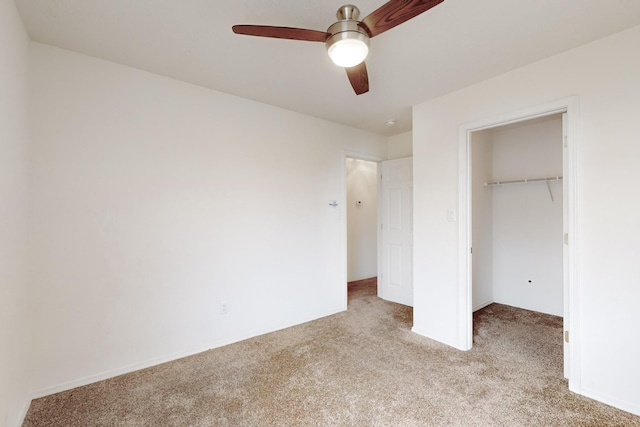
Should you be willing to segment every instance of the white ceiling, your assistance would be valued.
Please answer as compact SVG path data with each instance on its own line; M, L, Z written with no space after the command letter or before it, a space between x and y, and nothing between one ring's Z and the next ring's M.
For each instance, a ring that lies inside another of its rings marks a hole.
M447 0L429 11L371 40L370 54L367 60L371 92L358 96L354 94L344 71L331 63L322 43L234 35L231 30L233 24L254 24L299 27L325 31L335 20L335 13L344 0L15 0L32 40L60 47L217 90L384 135L394 135L411 129L411 106L636 25L640 24L640 0ZM356 0L363 18L383 4L385 0ZM398 121L392 129L384 124L390 118Z

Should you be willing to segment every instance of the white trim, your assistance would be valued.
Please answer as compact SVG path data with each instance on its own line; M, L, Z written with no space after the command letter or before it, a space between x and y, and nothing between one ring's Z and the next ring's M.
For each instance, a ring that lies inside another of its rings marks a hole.
M481 119L461 125L459 129L465 129L472 132L489 129L522 122L566 112L569 107L562 102L555 102L548 105L550 109L543 111L536 107L527 108L508 113L502 114L491 118Z
M636 415L640 414L640 404L637 402L624 401L614 398L606 393L602 393L593 390L585 386L581 391L580 395L581 394L586 397L590 398L630 413Z
M483 303L481 303L473 307L473 312L475 312L484 308L494 303L496 301L491 300Z
M341 234L340 243L342 270L342 277L341 281L344 285L342 293L341 306L342 310L346 312L348 305L348 289L347 285L348 281L348 228L348 222L346 206L347 206L347 171L346 166L347 158L353 158L348 152L343 151L340 168L341 168L341 185L340 204L339 208L341 213L340 218L341 221L340 226Z
M567 247L566 267L568 284L565 283L565 295L568 295L568 308L569 314L565 328L570 329L569 380L569 389L577 393L581 393L581 340L580 325L581 311L579 266L580 262L579 253L580 244L578 200L579 195L578 180L578 147L579 142L578 127L579 108L578 97L573 97L568 100L566 113L568 145L566 149L567 161L567 169L564 173L565 197L568 202L566 231L569 235L569 243Z
M383 160L377 162L376 178L377 212L376 211L377 219L376 223L377 233L376 243L377 245L377 258L376 265L377 263L376 274L378 279L382 277L383 270L382 267L382 217L383 213L382 202L382 162ZM378 288L378 295L379 297L379 286Z
M563 170L569 170L569 165L568 144L569 140L568 133L568 116L566 112L562 114L562 130L563 146L562 151L563 155L562 164ZM565 234L568 235L569 197L563 197L562 204L563 219L562 223L563 241ZM568 246L563 242L562 250L563 256L563 284L569 283L569 266L566 261L570 254ZM567 344L563 342L563 361L564 359L563 373L564 377L568 379L571 375L570 370L570 350ZM568 286L563 286L563 314L570 313L570 294ZM570 329L569 326L569 316L563 316L563 340ZM562 183L563 193L569 195L569 191L565 182Z
M229 340L210 346L199 347L195 349L174 353L140 362L131 364L118 368L109 370L96 374L90 375L38 390L34 392L32 398L36 399L94 383L154 366L207 351L212 348L220 347L237 341Z
M415 333L421 336L438 342L449 346L455 348L459 348L456 342L450 341L450 335L436 335L431 332L433 331L426 331L419 328L418 329L415 325L411 327L411 332Z
M19 427L23 425L25 419L27 414L30 407L31 401L33 399L29 399L23 406L21 412L19 412L14 425L17 427Z
M458 127L458 187L459 191L458 206L458 258L459 332L457 349L471 350L473 337L472 316L471 257L470 251L471 243L471 228L469 222L471 214L469 182L470 172L470 137L472 132L560 113L567 113L568 146L565 153L568 158L567 167L563 174L567 191L563 195L568 201L567 218L567 230L569 237L568 253L564 260L567 265L568 274L565 280L565 295L569 294L568 309L568 323L571 327L570 332L570 351L568 363L570 368L569 389L577 393L581 393L580 388L580 308L578 266L579 262L578 253L579 244L577 202L578 195L577 180L577 149L578 97L570 97L531 107L469 122Z
M351 151L344 150L344 159L349 158L368 161L374 162L378 163L387 160L379 156L364 153L360 153Z
M471 349L473 341L472 290L471 286L472 276L471 243L472 239L471 228L467 225L471 215L469 180L471 175L470 136L472 131L477 130L475 126L464 125L459 127L458 136L459 141L458 154L458 273L458 300L459 304L458 331L459 335L457 348L467 351ZM484 127L488 127L483 121Z

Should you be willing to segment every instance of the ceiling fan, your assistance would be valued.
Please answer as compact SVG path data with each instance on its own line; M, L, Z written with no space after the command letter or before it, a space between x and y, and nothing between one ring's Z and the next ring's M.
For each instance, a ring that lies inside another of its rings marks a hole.
M341 6L336 13L338 21L330 26L326 32L314 30L286 27L255 25L236 25L232 27L233 33L246 35L317 42L324 42L330 57L335 64L345 68L352 87L357 95L368 92L369 86L367 70L364 60L368 53L369 39L378 35L436 6L445 0L391 0L358 22L360 12L356 6L349 4Z

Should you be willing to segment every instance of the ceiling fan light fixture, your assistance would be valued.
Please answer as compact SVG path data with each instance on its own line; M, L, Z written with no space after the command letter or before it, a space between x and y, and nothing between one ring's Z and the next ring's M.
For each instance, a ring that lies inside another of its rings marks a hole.
M347 68L356 66L364 61L368 54L368 43L367 43L359 38L346 38L337 41L328 47L328 54L332 61L338 66Z
M325 31L321 31L299 28L264 25L233 25L232 29L234 33L253 36L316 42L324 42L329 56L336 65L345 68L347 76L356 95L360 95L369 91L369 82L367 68L365 62L369 49L369 39L376 36L409 20L443 2L445 0L390 0L359 21L360 10L352 4L346 4L340 7L336 14L337 21Z
M369 46L369 37L358 25L358 21L352 20L342 20L333 24L327 31L332 34L326 41L327 52L332 61L338 66L348 68L358 65L364 61L368 54Z

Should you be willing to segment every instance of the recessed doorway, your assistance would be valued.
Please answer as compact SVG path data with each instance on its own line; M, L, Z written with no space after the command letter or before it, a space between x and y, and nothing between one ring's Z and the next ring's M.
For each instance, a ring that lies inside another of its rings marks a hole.
M578 331L580 318L577 282L576 283L577 253L574 248L578 246L579 237L575 225L576 206L575 199L576 195L575 184L577 99L573 97L554 101L546 104L506 113L464 124L459 127L459 200L458 204L459 250L459 275L460 315L459 332L462 345L460 349L471 349L473 344L473 310L482 305L477 294L474 307L473 260L478 250L473 243L473 228L474 214L472 206L473 167L472 163L473 137L477 132L510 124L514 128L527 121L562 115L562 135L559 141L562 153L562 184L546 181L547 176L531 176L535 179L545 178L541 183L546 198L554 197L557 202L562 204L562 233L556 235L561 244L562 260L562 304L564 360L564 374L569 380L570 389L579 388L579 377L571 373L579 371L579 342L573 338L569 342L569 331ZM528 175L512 179L502 178L506 181L515 181L529 179ZM525 278L525 285L530 279L534 290L536 282L544 279ZM558 198L558 185L561 186L562 198ZM523 182L513 186L535 184ZM550 176L557 176L556 172L551 172ZM548 308L539 310L549 312Z
M354 158L346 158L346 204L347 226L347 283L376 277L378 268L378 232L377 228L378 220L378 162Z
M563 147L562 114L558 113L513 124L471 132L471 151L472 273L472 306L475 311L493 302L563 317L563 187Z

